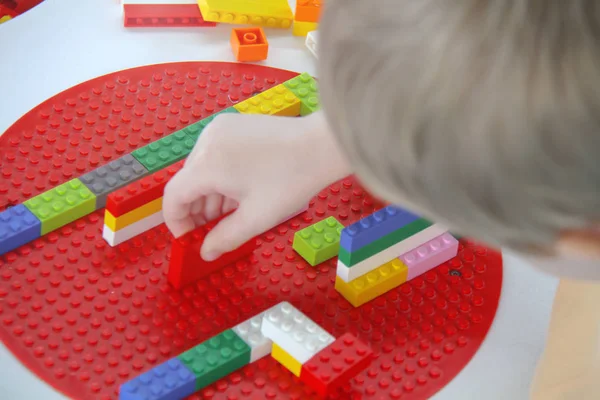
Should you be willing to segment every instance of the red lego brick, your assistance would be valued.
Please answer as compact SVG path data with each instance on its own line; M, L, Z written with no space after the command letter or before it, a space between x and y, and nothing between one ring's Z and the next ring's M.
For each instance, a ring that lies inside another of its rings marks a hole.
M134 182L108 195L106 203L106 209L115 217L119 217L144 205L163 196L165 187L169 180L183 167L185 160L182 160L174 164L149 176Z
M338 389L367 368L373 359L373 352L371 348L357 339L352 333L345 333L334 342L321 351L302 366L300 380L317 392L320 396L325 397L333 393Z
M200 250L206 236L215 225L228 215L225 215L181 237L173 240L172 245L167 280L177 289L194 282L240 259L250 255L257 247L257 242L256 237L250 240L235 250L225 254L216 260L209 262L202 259L200 255Z
M18 15L15 11L14 9L0 3L0 18L7 16L14 18Z
M124 4L124 27L212 27L216 26L216 22L209 22L204 20L197 4L166 4L162 5L144 4Z

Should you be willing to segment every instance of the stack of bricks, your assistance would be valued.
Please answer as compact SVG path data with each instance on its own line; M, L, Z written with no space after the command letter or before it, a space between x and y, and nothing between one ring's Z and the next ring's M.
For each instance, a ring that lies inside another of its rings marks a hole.
M120 387L119 400L139 400L143 399L164 400L179 400L184 399L218 380L243 367L268 355L271 351L271 342L261 334L262 313L232 328L228 329L185 352L163 363L127 382Z
M352 335L347 333L337 340L331 335L302 313L287 302L283 302L265 312L262 323L262 335L272 341L272 357L293 374L323 397L330 395L368 366L372 358L372 351Z
M341 234L340 249L338 257L337 274L335 288L353 305L357 307L379 296L409 280L422 274L457 255L459 242L440 225L432 223L409 212L393 206L389 206L344 229Z
M290 29L294 16L287 0L198 0L198 5L201 11L203 17L206 21L244 25L254 25L275 28Z
M124 27L212 27L216 26L216 22L209 22L204 19L199 8L196 0L121 0L121 4L123 8L124 22Z
M162 216L159 211L166 182L182 165L181 161L188 156L205 127L219 114L232 113L296 116L305 116L320 109L316 80L304 73L271 89L223 110L149 144L80 177L67 182L0 213L0 255L16 250L20 247L95 211L107 207L104 236L111 245L116 245L162 222Z
M162 210L162 205L164 189L167 183L184 164L180 162L168 167L112 193L108 197L106 203L103 234L103 238L112 246L116 246L157 226L161 225L164 221Z
M298 36L307 36L308 33L317 30L322 8L323 0L297 0L293 26L293 35Z

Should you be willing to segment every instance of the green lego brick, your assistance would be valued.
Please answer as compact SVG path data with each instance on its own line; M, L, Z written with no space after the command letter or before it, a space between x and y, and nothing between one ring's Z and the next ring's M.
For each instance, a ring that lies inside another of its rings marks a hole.
M202 132L206 127L217 115L229 113L239 113L239 111L233 107L228 108L223 110L210 116L199 121L181 130L183 131L196 142Z
M159 140L139 149L135 150L132 154L149 172L155 172L171 165L188 156L194 146L195 141L182 130L180 130Z
M350 253L344 248L340 248L338 259L347 266L350 267L378 253L395 244L400 242L432 225L432 223L424 219L419 219L361 248L354 252Z
M302 74L283 83L285 87L294 93L301 101L301 108L300 115L304 116L320 110L321 106L318 91L318 85L315 79L307 73L302 73Z
M240 368L250 363L251 349L233 330L229 329L217 335L198 345L177 357L196 377L196 390L200 390Z
M96 197L78 178L58 186L27 201L23 204L41 221L42 226L40 235L44 235L70 223L95 211Z
M338 254L340 247L340 238L341 232L344 226L337 221L333 216L318 222L295 233L293 243L293 249L298 253L312 266L314 266L334 257Z

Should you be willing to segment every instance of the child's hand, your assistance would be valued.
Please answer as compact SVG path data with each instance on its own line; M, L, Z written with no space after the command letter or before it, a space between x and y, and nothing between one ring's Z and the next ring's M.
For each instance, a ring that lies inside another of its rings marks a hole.
M286 217L306 206L312 196L332 181L341 178L346 171L335 166L335 148L332 152L327 140L322 140L324 121L319 115L303 118L295 118L234 114L223 114L218 116L206 127L181 171L170 181L165 190L163 209L167 225L174 235L178 237L209 221L237 208L235 212L221 221L206 238L202 250L202 257L209 262L236 248L251 238L270 229Z

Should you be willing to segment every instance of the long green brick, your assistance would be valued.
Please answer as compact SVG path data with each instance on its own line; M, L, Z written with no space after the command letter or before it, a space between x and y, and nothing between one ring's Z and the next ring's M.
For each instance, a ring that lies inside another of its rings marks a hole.
M148 145L134 151L132 154L149 172L155 172L187 157L194 147L195 141L182 130L180 130Z
M196 346L178 357L184 364L196 376L196 390L199 390L207 386L250 363L251 348L233 331L229 329L221 333Z
M41 235L44 235L70 223L95 211L96 197L79 179L73 179L33 198L23 203L41 222Z
M351 253L343 248L340 248L338 259L345 265L350 267L358 263L415 234L427 228L433 224L425 219L419 219L395 231L390 234L379 239Z
M295 233L293 243L293 249L305 259L312 267L336 256L339 253L341 232L344 226L333 217L329 217L324 220L318 222Z
M233 107L228 108L223 110L210 116L199 121L183 129L184 132L196 142L202 132L210 122L212 122L217 115L229 113L239 113L239 111Z
M294 93L301 102L301 116L304 116L320 110L321 107L318 90L318 85L315 79L307 73L303 73L283 83L284 86Z

